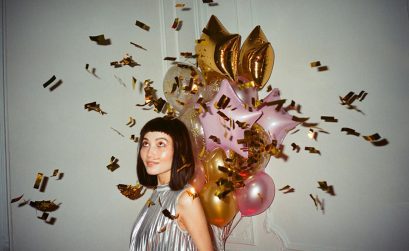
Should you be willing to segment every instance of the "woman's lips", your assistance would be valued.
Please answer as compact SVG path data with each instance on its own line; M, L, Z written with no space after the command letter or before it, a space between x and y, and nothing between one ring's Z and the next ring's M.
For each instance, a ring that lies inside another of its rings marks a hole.
M147 167L151 167L156 165L160 162L151 161L147 161L146 165Z

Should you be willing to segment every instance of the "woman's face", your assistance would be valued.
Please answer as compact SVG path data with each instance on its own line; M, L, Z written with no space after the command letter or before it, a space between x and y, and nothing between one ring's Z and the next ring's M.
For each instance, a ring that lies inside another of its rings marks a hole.
M169 183L170 179L171 169L173 158L174 151L172 138L168 134L161 132L154 131L146 133L143 139L140 151L140 155L143 162L145 166L146 170L149 175L157 175L158 180L158 184L165 184Z

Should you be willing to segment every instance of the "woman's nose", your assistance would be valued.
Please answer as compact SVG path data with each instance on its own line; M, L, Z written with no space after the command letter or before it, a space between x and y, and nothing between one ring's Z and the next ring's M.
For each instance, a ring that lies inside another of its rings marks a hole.
M153 147L149 147L147 150L147 157L154 157L156 153L156 149Z

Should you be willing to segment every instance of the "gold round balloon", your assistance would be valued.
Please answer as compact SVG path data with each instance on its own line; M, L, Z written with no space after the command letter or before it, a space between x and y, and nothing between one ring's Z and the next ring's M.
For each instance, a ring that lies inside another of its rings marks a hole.
M268 41L260 26L256 26L246 39L242 46L240 52L239 65L238 72L239 76L242 76L247 79L254 81L255 85L261 90L267 82L270 77L273 68L274 62L274 53L273 49L271 45Z
M231 157L234 161L233 165L231 165L238 173L242 178L246 179L258 172L266 167L270 159L270 154L264 151L264 147L269 143L270 138L268 132L265 131L263 127L256 123L251 127L251 129L245 132L245 140L248 146L248 157L247 159L232 151L230 153Z
M211 80L226 78L236 81L238 76L238 62L240 50L240 45L241 39L240 35L229 33L216 16L212 15L208 22L207 26L204 29L200 39L196 45L195 51L196 50L198 65L202 72L207 83L212 84Z
M226 173L219 170L219 166L227 167L225 162L226 156L226 155L225 151L221 148L217 148L213 150L205 157L205 158L203 162L204 168L208 182L215 182L221 178L226 178L227 174Z
M199 193L199 196L207 219L210 224L222 227L228 224L234 217L238 213L238 208L235 197L234 192L229 193L221 199L218 196L214 195L222 189L213 182L208 182Z

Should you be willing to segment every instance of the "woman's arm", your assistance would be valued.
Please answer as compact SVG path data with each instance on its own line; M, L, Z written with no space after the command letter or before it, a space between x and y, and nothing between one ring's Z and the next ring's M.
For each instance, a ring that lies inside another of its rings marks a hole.
M178 211L179 216L178 220L181 227L186 229L192 238L195 244L200 251L208 251L213 250L211 239L208 228L208 225L206 219L199 197L195 198L191 196L185 191L183 191L179 198L177 211Z

